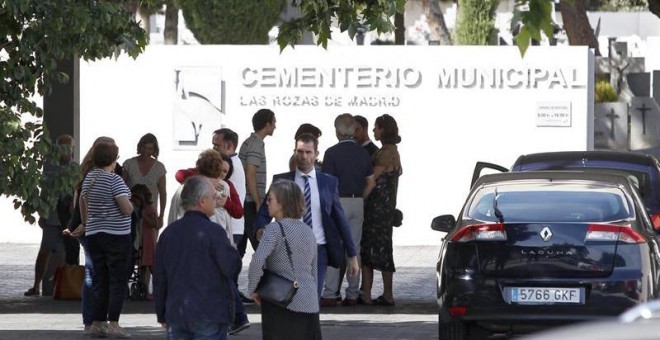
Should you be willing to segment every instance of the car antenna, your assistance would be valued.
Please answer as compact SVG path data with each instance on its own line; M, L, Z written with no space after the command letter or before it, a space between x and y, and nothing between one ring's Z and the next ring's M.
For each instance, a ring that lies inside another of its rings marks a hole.
M499 208L498 207L498 201L497 203L498 196L497 187L495 190L493 202L493 207L495 216L497 217L500 223L504 223L504 218L503 214Z

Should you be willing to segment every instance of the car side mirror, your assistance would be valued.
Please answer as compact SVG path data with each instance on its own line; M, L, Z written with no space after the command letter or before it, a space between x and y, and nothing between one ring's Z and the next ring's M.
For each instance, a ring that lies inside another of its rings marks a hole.
M456 225L456 221L453 215L443 215L435 217L432 221L431 228L436 231L444 232L449 233L454 229Z

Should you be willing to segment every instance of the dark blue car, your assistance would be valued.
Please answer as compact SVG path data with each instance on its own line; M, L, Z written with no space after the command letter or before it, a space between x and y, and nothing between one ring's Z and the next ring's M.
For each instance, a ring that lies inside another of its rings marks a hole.
M481 176L474 184L459 215L455 218L451 215L437 216L432 223L432 229L447 233L442 242L437 267L437 298L439 306L439 339L484 339L494 332L515 333L528 327L551 322L570 322L615 316L638 303L648 301L660 295L660 251L658 239L635 184L636 179L629 175L592 170L588 171L538 171L505 173Z

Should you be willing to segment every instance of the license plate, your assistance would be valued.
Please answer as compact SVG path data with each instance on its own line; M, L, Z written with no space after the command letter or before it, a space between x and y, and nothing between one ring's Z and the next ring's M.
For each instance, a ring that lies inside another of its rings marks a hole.
M553 304L557 303L578 304L583 302L583 288L561 288L539 287L510 287L510 300L512 303L525 304Z

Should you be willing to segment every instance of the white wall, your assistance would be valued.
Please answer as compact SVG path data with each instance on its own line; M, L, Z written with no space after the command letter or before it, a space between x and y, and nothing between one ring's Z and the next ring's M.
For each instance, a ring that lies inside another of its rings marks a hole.
M394 244L437 244L440 235L430 230L430 219L441 214L457 214L467 193L474 163L480 160L510 166L519 154L555 150L585 150L593 147L592 64L589 51L582 47L531 48L522 60L516 47L373 46L360 48L333 46L327 51L317 47L301 46L280 53L276 47L256 46L151 46L135 61L126 57L94 63L81 62L80 73L81 150L86 151L97 136L104 135L114 137L120 148L121 161L133 156L138 139L146 132L152 132L159 138L162 160L168 170L168 194L172 194L177 186L173 178L176 169L193 166L199 151L211 146L210 133L223 125L238 131L241 143L251 132L251 116L261 107L271 108L276 113L277 127L274 136L267 138L268 176L288 170L288 160L293 148L293 134L300 123L308 122L319 126L323 132L320 142L321 159L325 149L335 143L333 122L336 115L345 112L367 116L371 128L376 117L387 112L397 119L403 141L399 145L404 171L400 181L399 207L404 213L404 225L395 231ZM200 147L180 151L175 140L175 131L186 131L190 123L179 120L175 127L173 112L175 93L174 69L183 66L206 66L225 82L225 114L213 124L203 124ZM299 81L310 86L247 87L243 72L247 69L295 69L309 76L303 68L341 72L352 68L353 78L332 88L326 81L321 87L313 76ZM470 88L459 84L451 88L439 87L438 75L463 69L498 70L513 77L491 89L490 83ZM570 127L547 127L537 121L537 108L540 103L570 105ZM387 87L383 80L376 86L373 76L379 73L378 68L409 73L411 82L421 79L416 86ZM346 103L353 97L385 96L398 105L389 107L384 105L349 107ZM272 100L286 96L317 99L317 105L275 105ZM522 79L522 73L530 69L533 77L546 74L535 86ZM249 105L249 98L265 98L265 105ZM339 106L329 105L325 98L341 101Z

